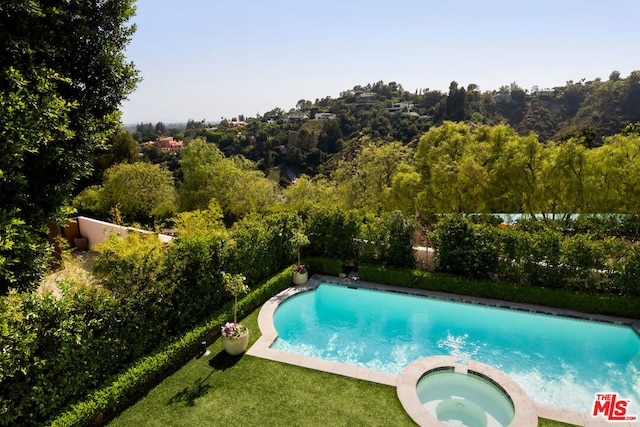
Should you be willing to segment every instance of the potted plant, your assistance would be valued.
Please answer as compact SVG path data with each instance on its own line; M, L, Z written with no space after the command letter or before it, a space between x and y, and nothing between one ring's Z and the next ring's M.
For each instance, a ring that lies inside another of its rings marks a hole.
M244 352L248 346L249 332L248 327L237 322L237 298L239 294L243 294L249 292L249 287L244 283L246 279L242 274L233 274L222 272L225 289L234 296L234 321L226 323L221 329L223 347L228 354L233 355L238 355Z
M292 282L296 285L300 285L305 284L308 280L308 271L305 265L303 264L296 264L294 267Z
M309 244L309 240L302 230L298 229L293 232L292 241L293 247L297 255L297 263L294 267L293 275L292 280L294 284L299 285L306 283L308 280L308 271L306 266L301 263L300 252L301 247Z

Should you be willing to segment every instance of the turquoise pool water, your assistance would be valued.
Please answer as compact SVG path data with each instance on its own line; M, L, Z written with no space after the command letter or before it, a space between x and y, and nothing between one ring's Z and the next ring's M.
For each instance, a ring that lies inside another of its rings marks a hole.
M316 290L296 295L282 303L273 315L278 338L271 347L280 350L398 374L408 365L419 358L440 355L451 355L461 364L472 358L500 370L515 380L535 402L587 412L591 412L596 393L618 393L619 398L630 399L627 414L640 416L640 337L631 328L607 324L441 300L391 292L357 289L322 283Z

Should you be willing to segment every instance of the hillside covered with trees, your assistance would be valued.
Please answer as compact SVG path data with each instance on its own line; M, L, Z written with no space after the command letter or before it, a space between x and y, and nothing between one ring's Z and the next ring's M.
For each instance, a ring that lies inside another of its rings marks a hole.
M561 143L573 138L589 149L603 145L605 138L621 132L628 124L640 121L640 71L634 71L625 79L615 70L607 80L568 82L552 89L524 89L513 83L497 90L481 92L477 85L471 83L465 88L452 81L448 93L423 89L412 92L404 90L401 84L378 82L343 91L337 99L327 97L311 101L302 99L289 112L276 108L254 118L242 116L226 119L215 125L189 120L184 127L169 127L163 123L140 123L131 131L138 144L163 136L171 136L187 142L198 137L216 145L226 157L240 155L254 162L265 173L280 172L280 185L287 185L293 175L329 175L339 160L352 157L365 140L381 143L396 141L404 146L415 147L418 140L430 127L442 125L445 121L464 122L472 126L508 125L519 135L524 136L535 133L540 143ZM164 164L172 170L178 169L177 159L151 146L145 146L142 151L150 161Z
M179 138L205 136L209 142L217 143L226 155L242 154L251 160L263 162L263 169L267 169L279 160L308 163L310 167L317 167L330 155L339 151L352 139L364 135L374 138L390 139L409 144L430 127L439 125L446 121L463 121L478 125L508 124L523 136L535 131L541 142L563 141L573 136L583 137L585 146L594 147L602 145L604 137L619 133L629 124L640 120L640 71L634 71L626 78L621 77L619 72L613 70L608 80L580 81L567 81L565 86L543 89L534 87L529 90L523 89L514 82L497 90L483 91L475 84L468 84L466 89L453 80L447 93L425 89L412 92L404 90L402 85L394 82L359 85L342 92L338 98L326 97L312 101L301 99L290 112L276 108L254 118L241 116L222 121L214 130L203 121L188 120L185 129L172 129L160 123L140 123L132 134L140 142L170 134ZM278 159L278 148L291 144L294 151L285 159ZM241 126L245 129L239 133L224 133L225 126L236 127ZM326 123L313 126L307 123L318 117L325 119ZM338 121L326 120L332 116Z

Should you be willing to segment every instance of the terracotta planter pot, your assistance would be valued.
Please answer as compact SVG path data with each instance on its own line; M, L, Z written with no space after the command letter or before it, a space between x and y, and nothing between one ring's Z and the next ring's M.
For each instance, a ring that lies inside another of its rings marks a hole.
M246 349L248 345L249 337L249 330L247 330L246 334L245 334L239 338L231 338L222 336L222 341L224 349L228 354L233 355L238 355L243 353Z
M300 273L294 271L293 274L292 278L292 282L296 285L300 285L305 284L308 280L308 272Z

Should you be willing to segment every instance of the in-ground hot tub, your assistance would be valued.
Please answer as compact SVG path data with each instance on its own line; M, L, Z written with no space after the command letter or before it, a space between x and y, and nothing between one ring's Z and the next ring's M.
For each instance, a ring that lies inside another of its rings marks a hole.
M453 357L437 356L420 359L409 365L401 374L398 381L397 392L402 405L415 422L422 426L456 426L477 427L536 426L538 422L537 412L533 403L517 383L501 372L489 366L472 360L466 365L456 363Z
M472 427L506 427L512 422L515 414L513 404L508 395L498 386L489 380L470 372L465 373L455 372L453 368L445 368L432 371L424 375L418 382L416 389L420 401L430 414L443 423Z

